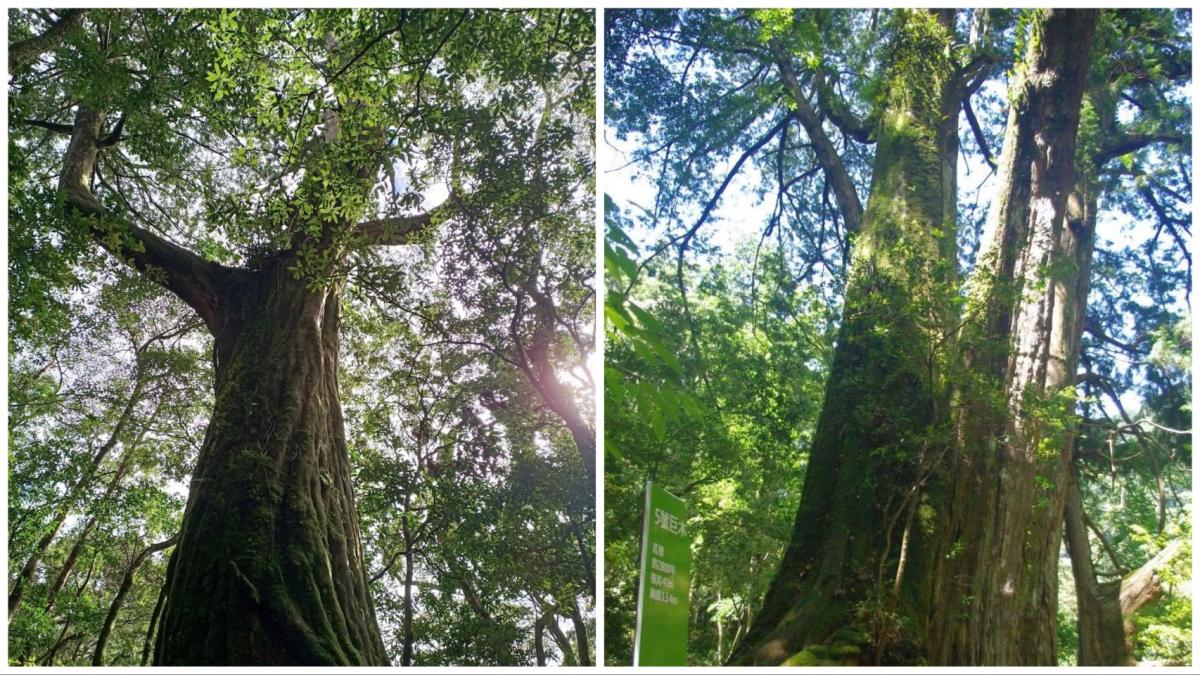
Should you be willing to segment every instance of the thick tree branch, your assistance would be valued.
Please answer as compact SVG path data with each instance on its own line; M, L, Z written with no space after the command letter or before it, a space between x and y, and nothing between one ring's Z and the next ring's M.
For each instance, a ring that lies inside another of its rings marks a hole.
M856 233L860 226L863 209L855 188L835 147L822 127L820 119L801 89L789 56L778 43L772 42L771 49L779 71L796 105L795 114L809 136L814 152L833 191L848 232Z
M1151 351L1147 348L1137 346L1143 343L1151 337L1149 334L1143 334L1136 337L1133 343L1127 343L1116 339L1106 334L1098 321L1091 317L1086 317L1084 325L1084 330L1091 335L1104 342L1115 346L1131 355L1136 355L1145 356Z
M97 140L97 147L106 147L114 145L122 139L122 133L126 118L124 114L122 114L110 132L103 137Z
M214 334L220 330L224 320L223 313L225 299L233 271L199 256L145 229L138 227L111 213L92 194L89 185L99 151L98 138L105 114L80 104L71 138L66 152L58 186L68 210L86 219L93 236L100 245L123 261L174 293L195 310Z
M13 119L13 123L42 128L58 133L69 135L75 130L72 125L63 124L41 120L25 119Z
M1128 618L1156 599L1162 590L1162 573L1183 550L1183 541L1175 539L1150 560L1122 579L1119 596L1122 615Z
M818 102L822 110L831 122L845 135L861 143L873 143L874 141L871 135L873 129L868 123L854 114L846 103L822 78L817 84Z
M447 218L459 207L460 199L452 192L443 203L422 214L375 219L362 222L357 227L357 235L362 242L372 245L391 246L411 244L424 232Z
M1097 167L1101 167L1109 161L1117 157L1134 152L1151 145L1159 143L1179 145L1186 142L1186 137L1178 134L1133 134L1121 137L1104 144L1096 153L1095 162Z
M44 53L57 47L71 30L80 22L88 10L84 9L70 9L63 12L61 16L42 33L10 45L8 49L9 69L10 74L15 75L25 70Z

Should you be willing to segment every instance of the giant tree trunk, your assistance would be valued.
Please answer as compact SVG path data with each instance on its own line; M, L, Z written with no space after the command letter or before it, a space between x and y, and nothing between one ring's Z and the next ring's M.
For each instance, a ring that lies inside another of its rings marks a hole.
M957 69L948 56L955 11L901 13L896 42L888 47L887 89L878 128L871 191L854 247L843 315L824 402L813 441L800 504L787 552L748 634L732 655L734 664L797 664L916 661L929 605L927 543L923 520L913 518L922 508L924 486L936 453L932 432L947 415L942 386L945 337L952 323L956 193L957 115L963 88Z
M168 570L166 599L155 649L155 665L388 665L366 579L338 393L338 299L335 289L310 290L289 272L287 255L268 261L260 270L241 273L216 330L217 388L213 415L193 475L179 543Z
M1056 657L1057 571L1067 472L1073 437L1075 371L1086 300L1092 244L1092 224L1078 202L1068 209L1076 162L1075 142L1091 40L1099 11L1043 11L1034 27L1019 78L1015 85L1001 163L1000 184L992 214L993 233L972 281L962 338L963 365L955 395L954 426L945 505L940 516L935 560L929 659L934 664L977 665L1052 665Z

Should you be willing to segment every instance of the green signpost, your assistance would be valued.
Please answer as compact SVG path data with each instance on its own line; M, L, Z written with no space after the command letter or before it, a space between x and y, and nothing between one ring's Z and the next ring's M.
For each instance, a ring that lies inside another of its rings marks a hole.
M690 540L686 532L686 502L647 481L645 491L646 506L643 528L633 666L686 666L689 620L690 556Z

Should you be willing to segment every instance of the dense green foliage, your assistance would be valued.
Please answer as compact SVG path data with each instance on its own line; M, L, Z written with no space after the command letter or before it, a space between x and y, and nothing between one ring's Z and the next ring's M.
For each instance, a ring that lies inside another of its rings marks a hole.
M124 665L146 664L172 537L179 529L191 474L213 408L214 343L190 309L163 288L153 267L140 274L100 248L84 223L69 216L55 188L78 102L109 113L91 190L112 214L218 263L255 269L288 248L297 254L290 272L312 287L342 287L339 385L368 577L385 645L394 663L486 665L591 661L594 620L594 499L590 475L560 411L568 407L590 420L593 251L594 27L591 11L285 10L88 10L24 66L13 69L9 87L9 588L34 563L8 630L11 664L92 664L105 618L116 607L102 662ZM12 45L49 34L70 13L16 9L8 15ZM439 204L449 190L454 214L434 213L432 227L391 242L400 222ZM556 400L538 387L557 372ZM542 316L552 317L553 337L543 339ZM405 598L414 612L410 631L405 632ZM379 165L363 159L383 147ZM534 295L549 309L531 312Z
M631 654L643 484L649 478L689 501L694 552L692 649L699 663L719 665L746 626L785 545L803 470L804 449L821 396L822 375L826 370L831 338L827 308L811 293L788 293L789 280L776 250L760 251L758 276L752 279L755 244L748 242L726 257L714 251L710 268L688 270L697 288L686 314L668 268L660 263L647 268L651 277L624 296L621 285L639 250L621 229L624 219L609 200L607 261L612 264L605 310L610 330L606 347L606 625L612 627L607 646L610 664ZM697 327L698 351L689 345L693 322ZM760 293L761 303L752 303L752 293Z
M606 270L606 658L614 666L631 659L640 522L639 485L651 475L689 498L695 542L690 659L693 664L723 663L766 590L791 528L844 298L852 240L873 182L872 163L889 138L874 135L890 96L921 97L919 72L949 58L967 73L969 94L960 125L956 243L958 270L942 276L934 297L964 298L962 284L975 269L1005 130L1008 90L1035 21L1028 11L980 10L958 12L954 46L931 54L896 11L609 10L606 14L606 125L620 157L617 185L608 184ZM1085 510L1094 524L1091 557L1102 581L1115 579L1145 563L1172 541L1190 541L1190 212L1191 190L1190 121L1191 13L1183 10L1105 11L1093 51L1080 131L1080 173L1099 187L1096 247L1072 421L1079 430L1073 465L1083 486ZM1178 664L1190 660L1190 553L1173 561L1165 595L1135 615L1135 659ZM1075 627L1070 563L1061 557L1059 662L1072 662ZM781 52L791 61L801 101L777 62ZM916 73L917 85L887 79L899 72ZM1121 563L1115 568L1097 534L1101 532ZM897 59L916 59L906 70L885 67ZM838 192L838 173L852 184L851 192ZM833 149L838 164L820 152L823 142ZM816 124L807 125L805 102Z

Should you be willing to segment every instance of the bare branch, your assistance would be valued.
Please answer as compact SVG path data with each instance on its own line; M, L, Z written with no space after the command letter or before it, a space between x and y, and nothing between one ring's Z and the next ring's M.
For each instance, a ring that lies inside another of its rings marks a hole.
M71 125L58 123L41 120L23 119L13 119L13 123L43 128L58 133L70 135L75 128Z
M987 164L994 170L998 167L997 162L990 150L987 143L982 129L973 110L969 96L965 96L963 100L962 107L975 139L984 158Z
M1157 143L1180 145L1188 141L1185 136L1177 134L1134 134L1121 137L1103 145L1097 152L1095 159L1096 166L1101 167L1113 158L1128 154Z

